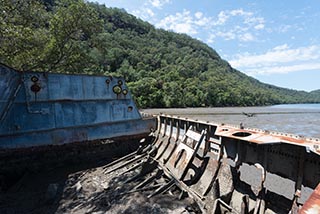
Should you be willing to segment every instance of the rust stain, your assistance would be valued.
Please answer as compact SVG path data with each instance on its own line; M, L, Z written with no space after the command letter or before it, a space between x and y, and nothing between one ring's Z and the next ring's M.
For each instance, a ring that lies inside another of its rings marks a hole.
M320 142L315 140L305 138L290 134L273 132L263 131L261 130L259 131L247 129L242 129L223 125L225 126L218 126L215 135L234 139L238 139L244 141L250 142L251 143L262 144L285 143L298 145L308 147L313 151L318 154L320 155Z
M308 152L310 151L320 155L320 139L314 138L309 138L293 134L264 130L248 128L244 128L237 126L226 124L219 124L212 122L207 121L207 122L178 117L164 114L159 114L163 118L170 118L179 119L182 124L186 125L192 123L196 123L202 125L206 127L210 130L214 130L214 135L217 136L229 139L235 139L243 141L250 143L261 144L278 144L282 143L305 147Z
M320 182L314 191L313 191L311 195L308 199L304 204L300 211L299 210L299 214L319 214L320 212Z

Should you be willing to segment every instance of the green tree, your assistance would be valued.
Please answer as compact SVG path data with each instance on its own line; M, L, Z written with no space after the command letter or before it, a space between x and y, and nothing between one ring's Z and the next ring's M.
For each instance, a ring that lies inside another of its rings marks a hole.
M12 66L20 70L29 70L38 69L45 56L44 55L43 51L49 41L49 36L48 38L49 31L46 27L51 17L51 14L47 12L45 7L39 1L35 0L14 1L10 0L0 0L1 9L0 10L0 60L1 62Z
M156 79L147 77L139 80L136 82L132 82L128 84L133 94L138 106L141 108L143 108L162 107L163 105L162 99L163 101L163 99L161 91L158 87L159 85Z
M50 21L50 40L45 51L46 58L44 63L47 65L47 70L52 70L62 72L67 70L73 72L83 72L83 71L87 65L92 63L92 59L90 57L90 49L94 35L102 32L102 22L99 20L97 12L91 7L83 1L69 0L64 1L60 1L55 9L55 13Z
M282 88L262 83L234 69L210 47L204 43L186 35L166 31L162 29L157 29L148 23L129 14L124 9L110 8L94 3L88 3L84 0L0 0L0 62L21 70L37 70L70 73L74 72L94 74L120 75L125 77L131 90L140 107L164 107L229 106L246 106L304 102L320 102L320 91L310 93Z

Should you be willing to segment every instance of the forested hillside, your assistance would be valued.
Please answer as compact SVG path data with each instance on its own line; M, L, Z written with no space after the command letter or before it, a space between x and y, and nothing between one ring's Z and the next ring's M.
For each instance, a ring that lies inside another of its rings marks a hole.
M31 70L52 72L102 74L124 76L139 106L143 108L152 107L181 107L212 106L244 106L265 105L285 103L320 102L320 93L316 92L310 93L282 88L262 83L234 69L211 48L205 44L184 34L179 34L159 29L127 13L123 9L109 8L93 3L87 3L81 0L28 0L22 1L0 0L2 7L0 11L0 62L22 71Z

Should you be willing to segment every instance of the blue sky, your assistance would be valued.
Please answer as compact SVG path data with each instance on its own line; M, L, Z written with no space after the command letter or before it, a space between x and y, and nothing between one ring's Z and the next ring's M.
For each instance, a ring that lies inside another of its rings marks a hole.
M320 0L314 0L256 0L172 0L93 0L108 7L123 8L128 12L160 28L180 33L185 33L204 42L217 51L222 58L226 60L235 68L263 82L283 87L300 90L311 91L320 88Z

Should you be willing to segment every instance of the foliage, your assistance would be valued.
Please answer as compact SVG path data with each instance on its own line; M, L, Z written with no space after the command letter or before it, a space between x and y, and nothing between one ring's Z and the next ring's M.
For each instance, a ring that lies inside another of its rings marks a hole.
M47 63L48 69L60 72L67 71L77 72L78 71L82 72L86 66L91 64L91 60L89 56L90 51L94 38L95 33L100 33L102 30L102 22L98 19L98 15L95 10L83 2L81 1L62 1L55 9L55 11L50 21L49 29L51 34L51 39L46 49Z
M87 3L82 0L28 0L22 1L0 0L3 9L0 12L0 61L20 70L35 70L70 73L81 73L115 75L120 75L125 77L139 107L186 107L209 106L243 106L266 105L285 103L320 102L320 95L319 91L309 93L302 91L290 90L262 83L234 69L211 48L205 44L184 34L179 34L159 29L127 13L122 9L110 8L94 3Z
M51 14L47 13L41 2L34 0L17 1L7 0L0 0L1 9L0 12L0 58L2 62L13 66L21 70L27 70L36 68L38 63L43 59L44 55L43 51L49 39L46 35L49 30L46 26L50 18Z

